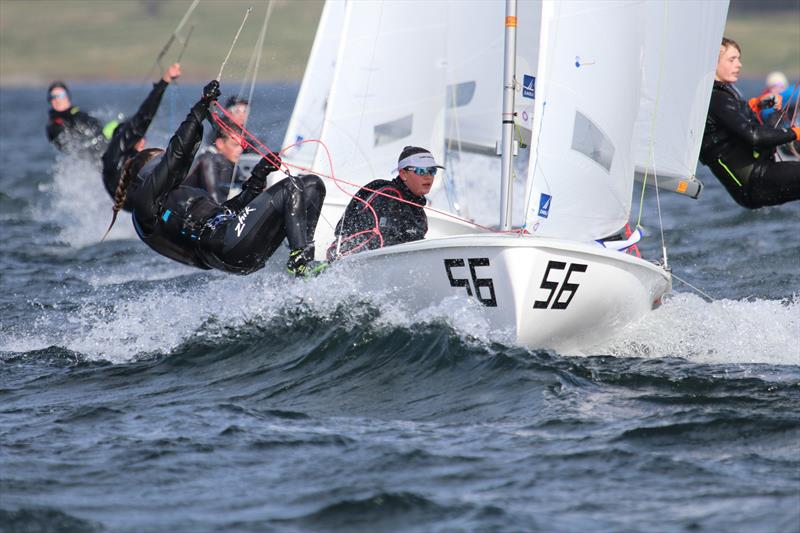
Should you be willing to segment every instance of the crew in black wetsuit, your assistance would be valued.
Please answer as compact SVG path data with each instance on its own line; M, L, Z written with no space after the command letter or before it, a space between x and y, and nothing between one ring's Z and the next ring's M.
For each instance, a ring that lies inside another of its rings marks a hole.
M335 230L336 239L327 250L327 260L332 260L339 256L423 239L428 230L427 217L423 208L427 201L424 195L430 191L437 170L444 167L438 165L429 151L418 147L406 146L398 159L398 175L392 180L375 180L362 187L348 205Z
M776 162L774 156L777 146L800 139L800 128L776 128L761 126L739 92L732 84L737 80L741 66L739 45L733 41L723 38L700 154L700 161L709 167L738 204L751 209L778 204L800 199L800 162Z
M65 153L89 157L95 160L99 159L106 147L110 133L110 128L114 127L116 123L109 123L109 127L104 133L104 126L100 121L72 105L70 92L65 83L57 80L48 87L48 99L50 106L48 121L46 128L47 138L56 148Z
M165 91L170 82L180 76L181 72L180 65L176 63L166 69L163 76L154 86L135 114L129 119L119 124L115 129L107 148L102 157L102 176L105 187L109 194L114 198L125 162L144 148L146 133L158 109ZM122 208L130 212L130 204L125 204Z
M194 187L206 190L214 201L221 203L227 200L232 185L234 181L234 171L242 153L241 138L218 126L214 128L215 136L214 143L203 153L197 157L192 168L183 184L185 186Z
M264 191L267 174L279 169L281 163L279 157L263 158L254 168L241 193L223 204L216 203L205 190L181 186L202 137L202 121L209 116L209 106L220 94L218 81L212 81L204 89L202 99L195 104L170 141L166 150L145 149L127 163L115 202L114 216L125 202L126 192L131 198L133 224L140 238L158 253L182 263L205 269L214 268L233 273L246 274L259 270L286 237L291 249L287 269L298 277L314 274L324 265L313 262L313 237L325 194L325 188L320 178L314 175L286 178Z

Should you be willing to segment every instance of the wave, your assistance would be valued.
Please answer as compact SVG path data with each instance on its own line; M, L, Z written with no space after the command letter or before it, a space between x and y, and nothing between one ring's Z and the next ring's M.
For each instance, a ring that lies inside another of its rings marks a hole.
M282 258L274 258L263 271L246 277L201 273L173 265L149 269L122 268L123 272L89 271L82 274L91 289L80 299L63 308L43 308L34 320L8 328L0 337L0 350L18 353L58 346L92 360L124 363L155 355L167 354L197 342L223 346L243 332L285 332L311 324L324 325L326 334L335 335L356 329L377 339L386 331L406 330L412 332L429 325L442 326L468 346L476 346L491 353L496 346L515 348L509 332L491 330L477 303L455 297L413 313L381 291L363 291L363 284L351 273L335 269L318 278L304 281L289 280L281 270ZM800 324L800 300L721 300L708 303L691 294L676 293L662 307L619 331L609 340L574 355L608 355L649 359L680 358L699 364L747 364L800 365L798 352ZM169 277L179 272L187 275Z
M651 358L678 357L697 363L763 363L779 365L800 365L800 299L796 294L793 298L777 300L757 299L731 300L725 299L707 302L692 294L675 292L658 310L646 315L643 319L620 330L613 338L591 349L592 353Z

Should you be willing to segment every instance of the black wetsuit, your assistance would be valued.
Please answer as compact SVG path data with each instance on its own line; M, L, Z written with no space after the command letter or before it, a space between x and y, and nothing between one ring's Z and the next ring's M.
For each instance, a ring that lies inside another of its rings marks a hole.
M333 260L336 255L338 242L339 254L344 255L412 241L420 240L424 238L428 228L427 217L423 208L389 198L377 193L378 192L419 205L426 205L426 197L414 195L399 176L392 180L376 180L369 183L356 193L356 197L351 200L336 227L335 232L337 239L327 250L328 259ZM368 205L374 209L375 215Z
M778 162L774 161L775 147L792 141L797 137L791 129L761 126L736 88L728 84L715 81L711 97L710 105L700 152L700 161L711 169L738 204L752 209L800 199L800 162Z
M69 109L61 112L50 109L48 122L46 130L48 140L61 151L65 153L91 157L98 160L106 148L108 140L104 135L102 122L82 111L77 106L73 106Z
M144 137L158 109L168 84L165 80L159 80L133 116L117 126L102 158L103 167L102 174L105 187L113 199L120 178L123 167L127 160L138 153L134 148L137 142ZM123 209L130 211L130 200L128 199Z
M182 185L202 137L202 122L208 115L208 103L201 100L192 109L169 142L165 153L145 165L130 186L134 226L141 239L157 252L177 261L204 269L214 268L233 273L246 274L261 268L286 237L292 249L305 248L313 242L313 236L325 195L324 185L319 177L311 175L285 179L263 191L266 176L252 175L245 184L243 192L221 205L213 201L207 191Z
M232 179L235 165L214 149L209 148L206 152L198 156L183 185L203 189L210 193L211 198L218 203L223 203L228 197L233 180Z

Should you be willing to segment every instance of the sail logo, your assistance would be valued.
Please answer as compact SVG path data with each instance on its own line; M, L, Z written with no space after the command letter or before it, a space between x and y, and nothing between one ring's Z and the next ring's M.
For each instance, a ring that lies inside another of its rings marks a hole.
M541 192L540 197L538 215L543 218L548 218L550 206L551 206L551 195L546 194Z
M247 217L249 213L255 211L255 209L247 206L237 216L238 222L235 228L236 233L237 237L241 237L241 234L245 227Z
M535 78L536 77L524 74L523 77L523 83L522 96L527 98L534 99L535 97Z

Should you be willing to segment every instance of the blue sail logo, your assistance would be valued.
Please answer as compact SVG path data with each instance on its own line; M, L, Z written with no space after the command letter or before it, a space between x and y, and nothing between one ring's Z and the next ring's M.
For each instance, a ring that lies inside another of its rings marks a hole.
M528 75L523 75L523 83L522 96L527 98L534 99L535 97L535 77Z
M538 215L543 218L548 218L550 206L551 206L551 195L546 194L541 192L540 197Z

